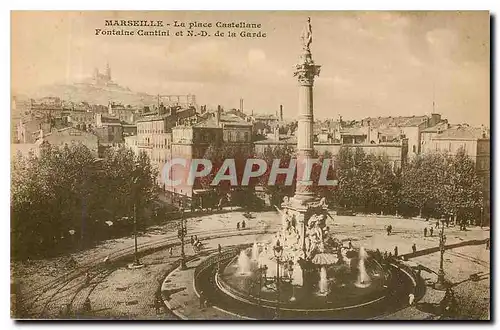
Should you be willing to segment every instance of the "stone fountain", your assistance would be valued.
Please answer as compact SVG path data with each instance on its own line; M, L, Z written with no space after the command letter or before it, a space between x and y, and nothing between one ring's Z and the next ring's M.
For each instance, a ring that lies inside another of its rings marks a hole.
M215 272L215 281L210 280L200 275L197 284L220 295L219 303L227 303L226 308L230 310L235 308L234 299L248 307L238 310L263 319L273 314L268 312L277 306L295 317L318 315L336 315L342 317L346 316L357 318L386 312L388 308L399 300L391 298L391 295L408 295L407 290L413 290L412 285L415 281L408 276L408 272L399 271L397 267L383 265L361 247L356 254L352 247L346 248L334 237L335 233L327 229L326 223L329 215L325 198L320 199L311 191L312 183L305 170L311 163L314 148L313 139L313 92L314 78L320 74L320 66L314 63L310 49L312 41L312 31L309 19L302 38L303 47L299 63L294 67L299 86L299 105L297 139L297 184L294 196L290 198L285 197L280 207L276 206L282 220L281 228L269 241L255 243L237 255L221 263L221 272ZM273 249L278 241L284 249L280 259L276 260ZM279 280L276 269L279 265ZM208 269L202 274L210 274ZM217 287L211 286L215 282Z

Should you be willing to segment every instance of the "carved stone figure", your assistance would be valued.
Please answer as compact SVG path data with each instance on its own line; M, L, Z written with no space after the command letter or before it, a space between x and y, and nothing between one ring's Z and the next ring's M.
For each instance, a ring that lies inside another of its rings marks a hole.
M302 34L301 39L302 37L303 49L309 51L310 51L310 46L312 42L312 32L311 21L310 17L308 17L307 24Z

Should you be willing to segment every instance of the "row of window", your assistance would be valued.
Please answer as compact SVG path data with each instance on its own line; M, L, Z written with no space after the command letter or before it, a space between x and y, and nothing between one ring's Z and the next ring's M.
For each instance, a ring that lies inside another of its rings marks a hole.
M154 130L148 129L138 129L138 133L141 134L163 134L164 132L164 130L162 129L152 129Z
M149 137L148 137L144 139L143 140L143 145L150 145L154 148L163 148L170 149L170 144L168 140L169 139L165 139L160 141L153 141L153 143L151 143L151 141Z
M228 131L224 132L224 139L225 141L234 142L240 142L238 141L244 142L248 142L250 141L249 136L249 132L229 131L230 132L226 132Z

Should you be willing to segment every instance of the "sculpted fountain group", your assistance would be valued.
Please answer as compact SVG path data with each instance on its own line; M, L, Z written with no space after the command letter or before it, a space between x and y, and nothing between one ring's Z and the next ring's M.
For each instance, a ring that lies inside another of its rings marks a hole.
M222 294L220 303L227 301L227 309L234 309L242 303L246 306L237 310L258 318L267 317L269 309L276 308L291 312L292 317L319 315L359 318L386 312L387 308L399 300L391 297L402 294L406 296L415 281L407 277L408 273L399 271L397 267L371 257L369 252L362 247L355 249L350 242L345 247L345 242L341 242L327 224L330 216L325 198L319 199L311 190L312 182L303 176L297 176L297 184L295 194L292 198L285 197L280 207L276 207L281 216L282 222L280 230L268 241L255 242L251 248L241 250L237 256L218 261L215 281L201 280L197 283ZM314 78L319 75L320 66L315 64L311 56L312 30L309 19L303 37L303 50L299 63L295 67L295 72L299 85L299 106L297 136L297 174L304 173L302 165L312 160L312 154L314 149L313 136L313 90Z
M317 290L320 295L328 295L330 279L329 272L334 272L332 266L336 265L341 268L350 267L353 250L348 256L349 249L342 246L340 242L333 237L326 223L329 214L325 198L319 199L311 190L311 180L302 176L297 178L297 186L294 197L285 197L280 208L276 207L281 215L282 221L281 229L269 243L254 243L251 259L242 255L238 259L238 274L248 274L248 270L252 264L254 269L260 269L266 266L267 272L266 277L275 276L277 259L272 248L277 244L281 245L282 249L280 273L288 277L293 285L305 288L307 292ZM297 137L297 173L304 173L305 164L312 160L312 153L314 146L312 134L313 129L313 92L314 78L320 74L320 66L314 63L310 49L312 42L312 29L309 19L302 35L302 52L299 63L295 67L295 72L299 85L299 107ZM370 279L367 273L364 260L366 256L365 250L360 250L359 261L359 287L365 287L369 285Z
M296 214L285 207L289 206L289 198L284 198L283 209L275 208L280 212L282 220L282 227L271 240L266 242L255 242L250 250L242 250L237 260L237 276L248 276L261 269L266 268L266 277L272 283L276 281L276 257L273 252L273 248L278 242L283 248L283 252L280 258L280 273L282 277L287 278L290 284L297 287L303 287L321 296L325 296L329 294L333 283L336 281L335 273L339 268L343 271L347 268L352 275L353 283L357 288L366 288L370 286L371 280L366 268L365 261L368 255L362 246L357 254L352 247L345 246L333 237L326 222L328 216L327 207L324 199L309 206L316 211L307 218L297 219ZM357 259L357 268L351 269L351 259ZM339 286L347 285L342 281Z

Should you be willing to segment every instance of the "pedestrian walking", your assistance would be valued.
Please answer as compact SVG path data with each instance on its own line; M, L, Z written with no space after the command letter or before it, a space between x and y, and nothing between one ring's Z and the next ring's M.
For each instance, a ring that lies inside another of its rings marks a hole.
M200 291L199 303L199 307L200 309L204 309L205 307L205 300L204 291Z
M352 250L353 248L352 242L353 241L349 240L348 245L349 249Z
M426 226L424 229L424 237L427 237L427 231L428 231Z
M91 310L91 303L89 298L87 297L83 305L83 308L84 312L90 312Z
M436 225L436 228L439 228L439 220L437 220L436 223L435 227Z
M394 251L394 255L397 259L398 255L398 248L399 247L395 246Z
M244 229L245 229L246 225L245 219L244 221L243 219L241 228Z
M110 259L109 255L105 257L103 261L106 267L108 267L110 264Z
M237 230L241 229L240 228L240 222L237 222Z
M430 227L430 235L432 238L433 234L433 227Z
M218 244L218 253L221 254L222 248L220 244Z
M156 314L160 314L163 306L163 300L161 295L161 291L158 291L155 296L155 310Z
M414 302L415 297L413 293L410 293L409 296L409 305L412 306Z
M417 244L413 243L412 248L413 253L416 253L417 251L416 245Z
M86 272L85 277L85 284L86 286L90 285L90 282L91 280L89 272Z
M486 249L489 250L490 250L490 239L489 237L486 241Z

